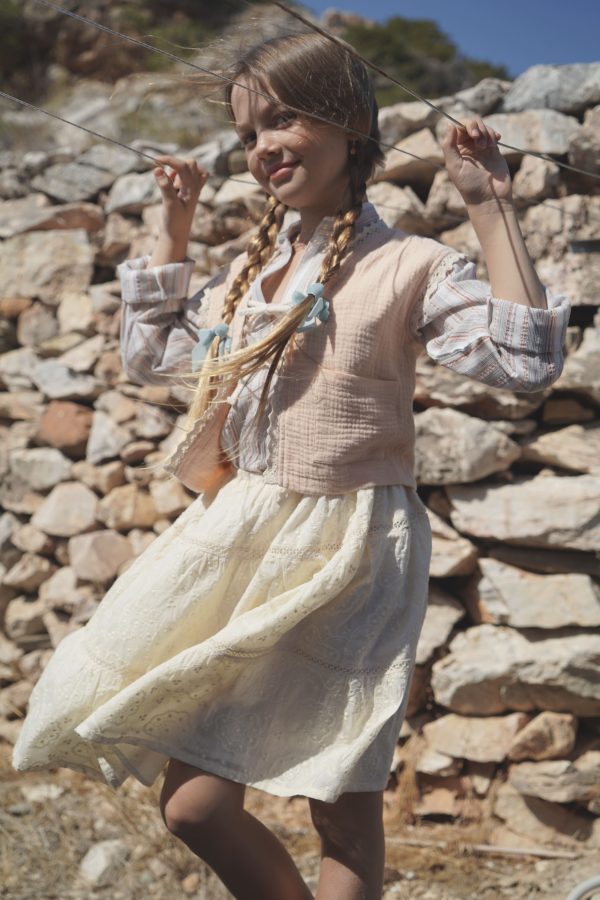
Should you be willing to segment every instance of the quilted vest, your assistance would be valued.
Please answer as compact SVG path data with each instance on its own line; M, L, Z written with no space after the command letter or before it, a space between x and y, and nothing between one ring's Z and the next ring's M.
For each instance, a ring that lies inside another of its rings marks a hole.
M390 229L377 215L375 223L356 236L336 275L326 284L324 295L330 306L329 318L312 329L295 335L287 349L271 389L270 462L263 476L266 481L308 495L342 494L369 486L396 484L416 487L414 472L414 425L412 409L417 355L422 348L410 326L415 305L425 290L429 276L450 250L435 240ZM201 492L216 489L233 475L234 469L220 448L220 433L231 405L226 401L236 385L220 386L213 403L181 441L164 467L192 491ZM206 323L210 328L220 322L225 294L244 261L244 253L234 260L226 278L209 293ZM231 350L239 348L243 317L235 315L231 327Z

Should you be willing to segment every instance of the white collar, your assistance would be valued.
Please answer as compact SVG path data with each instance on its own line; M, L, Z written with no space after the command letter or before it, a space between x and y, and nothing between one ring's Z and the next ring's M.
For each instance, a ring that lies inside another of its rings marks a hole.
M301 226L297 219L277 236L276 250L274 254L252 283L238 308L241 315L254 315L258 313L267 312L271 314L289 312L289 301L280 304L266 303L262 294L261 284L264 278L271 272L287 264L292 254L292 244L290 239L298 234ZM304 291L308 284L316 280L324 253L326 249L335 217L327 216L322 219L307 244L299 264L287 289L288 297L295 290ZM373 204L365 200L355 225L355 229L352 240L366 227L377 222L383 222Z
M327 243L329 239L335 218L334 216L324 216L313 233L306 247L319 246ZM355 223L355 233L359 233L364 227L371 224L380 218L373 204L368 201L364 201L359 216ZM300 230L301 225L299 220L291 223L287 229L281 231L277 238L277 245L279 249L283 249L284 245L291 244L291 239L296 237Z

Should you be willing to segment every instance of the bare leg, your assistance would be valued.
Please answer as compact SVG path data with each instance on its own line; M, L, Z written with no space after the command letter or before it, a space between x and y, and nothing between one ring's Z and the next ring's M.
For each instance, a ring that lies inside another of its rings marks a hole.
M237 900L314 900L287 850L267 827L243 808L245 785L225 779L171 758L161 794L161 813L169 831L185 843L189 849L209 865Z
M382 900L385 845L383 822L383 791L371 792L350 792L342 794L336 802L330 803L309 799L313 822L321 837L321 867L316 900Z

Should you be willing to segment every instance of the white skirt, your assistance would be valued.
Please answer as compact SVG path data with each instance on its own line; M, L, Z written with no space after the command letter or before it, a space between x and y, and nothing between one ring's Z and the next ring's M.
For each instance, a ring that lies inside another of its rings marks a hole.
M425 609L432 537L425 507L413 489L399 485L361 489L344 495L308 496L265 482L261 476L240 470L212 498L201 493L111 586L88 624L62 639L32 692L28 713L14 750L13 764L18 771L66 766L118 787L130 774L146 785L153 784L170 756L215 774L282 796L301 795L331 802L343 792L384 790L404 711Z

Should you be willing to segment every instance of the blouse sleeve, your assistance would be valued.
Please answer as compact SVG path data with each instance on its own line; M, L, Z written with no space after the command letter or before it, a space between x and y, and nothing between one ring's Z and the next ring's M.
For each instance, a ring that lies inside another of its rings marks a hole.
M460 253L452 252L443 258L431 276L424 294L415 311L413 326L417 336L431 359L459 373L492 386L517 391L538 391L553 383L561 373L564 361L564 342L570 314L570 304L567 298L553 293L546 289L547 309L533 308L492 296L490 284L476 279L476 266Z
M153 267L148 266L150 255L124 261L117 268L121 284L122 300L120 330L120 346L123 369L128 378L139 384L168 384L167 374L172 375L191 368L191 353L198 339L198 330L204 326L211 287L224 279L222 273L210 279L204 287L190 298L186 297L195 262L189 258L182 262Z

